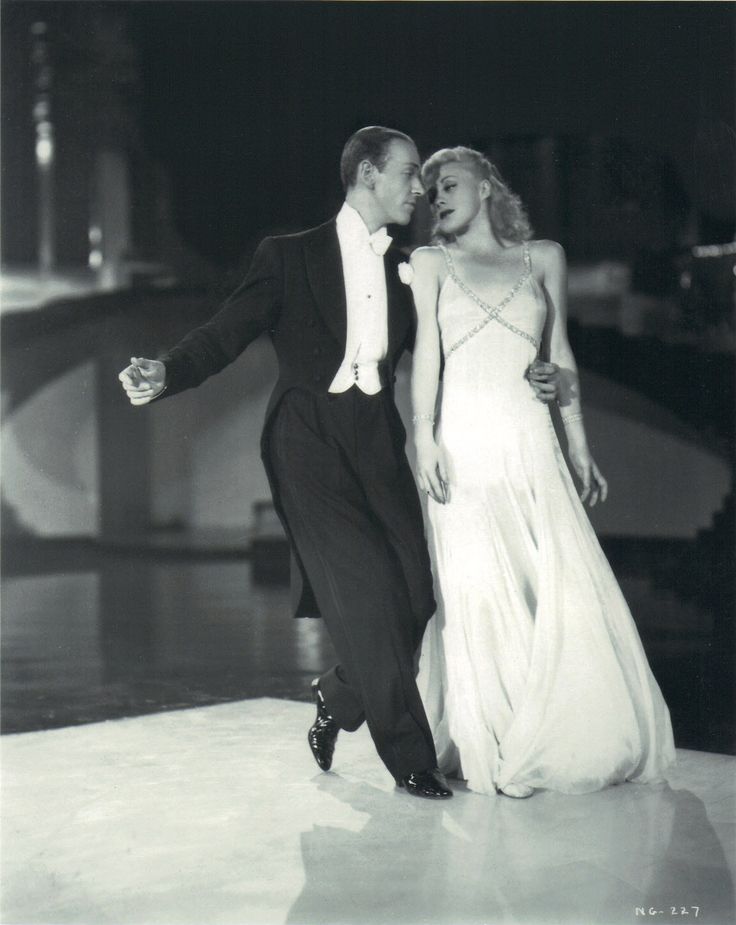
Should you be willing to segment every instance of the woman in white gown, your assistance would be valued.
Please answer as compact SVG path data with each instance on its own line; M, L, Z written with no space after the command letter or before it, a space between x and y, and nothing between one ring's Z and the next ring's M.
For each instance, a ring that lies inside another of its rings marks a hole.
M423 167L423 179L433 205L438 245L418 249L412 256L412 285L418 316L412 383L418 483L428 495L428 514L440 606L426 633L420 658L419 683L435 736L441 770L466 779L470 790L525 798L539 788L571 793L589 792L618 781L656 781L675 758L669 712L647 662L634 622L582 505L605 499L607 486L588 449L581 411L576 364L566 336L566 269L563 249L552 241L532 241L523 208L486 158L467 148L438 151ZM525 376L529 366L541 357L560 366L560 403L570 459L582 486L580 497L565 463L547 406L537 400ZM435 427L441 355L444 363L440 413Z

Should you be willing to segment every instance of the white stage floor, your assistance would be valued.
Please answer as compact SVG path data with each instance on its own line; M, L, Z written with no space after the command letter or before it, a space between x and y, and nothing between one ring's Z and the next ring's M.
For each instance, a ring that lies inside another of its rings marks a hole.
M503 925L620 925L647 921L728 925L734 921L736 758L682 750L669 784L655 787L628 784L584 797L539 793L527 802L472 794L457 786L454 800L438 803L415 799L398 790L376 756L366 730L340 736L333 773L318 772L305 742L314 709L303 703L263 699L2 738L3 833L2 924L167 925L244 925L333 923Z

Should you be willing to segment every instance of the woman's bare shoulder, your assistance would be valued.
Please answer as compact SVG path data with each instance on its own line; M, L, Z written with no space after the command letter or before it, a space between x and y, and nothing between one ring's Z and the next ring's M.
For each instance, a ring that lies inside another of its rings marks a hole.
M439 246L430 245L420 247L412 252L410 260L414 275L414 279L440 286L446 273L444 257Z
M435 245L427 245L416 248L412 253L410 259L413 266L417 269L421 267L429 268L443 265L444 259L441 248Z
M564 265L566 259L564 249L561 244L555 241L546 239L534 240L528 242L532 258L535 261L550 269Z

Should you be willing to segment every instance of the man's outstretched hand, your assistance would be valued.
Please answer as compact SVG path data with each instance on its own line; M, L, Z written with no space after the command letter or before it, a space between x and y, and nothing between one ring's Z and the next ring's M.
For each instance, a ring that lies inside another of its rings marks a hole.
M129 366L120 372L118 377L132 405L142 405L148 403L164 390L165 384L166 368L162 361L132 357Z

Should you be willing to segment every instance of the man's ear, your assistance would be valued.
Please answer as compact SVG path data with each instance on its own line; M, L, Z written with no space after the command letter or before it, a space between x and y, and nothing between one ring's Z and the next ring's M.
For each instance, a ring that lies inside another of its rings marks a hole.
M375 184L375 165L367 159L363 159L358 166L357 177L368 189L373 189Z

